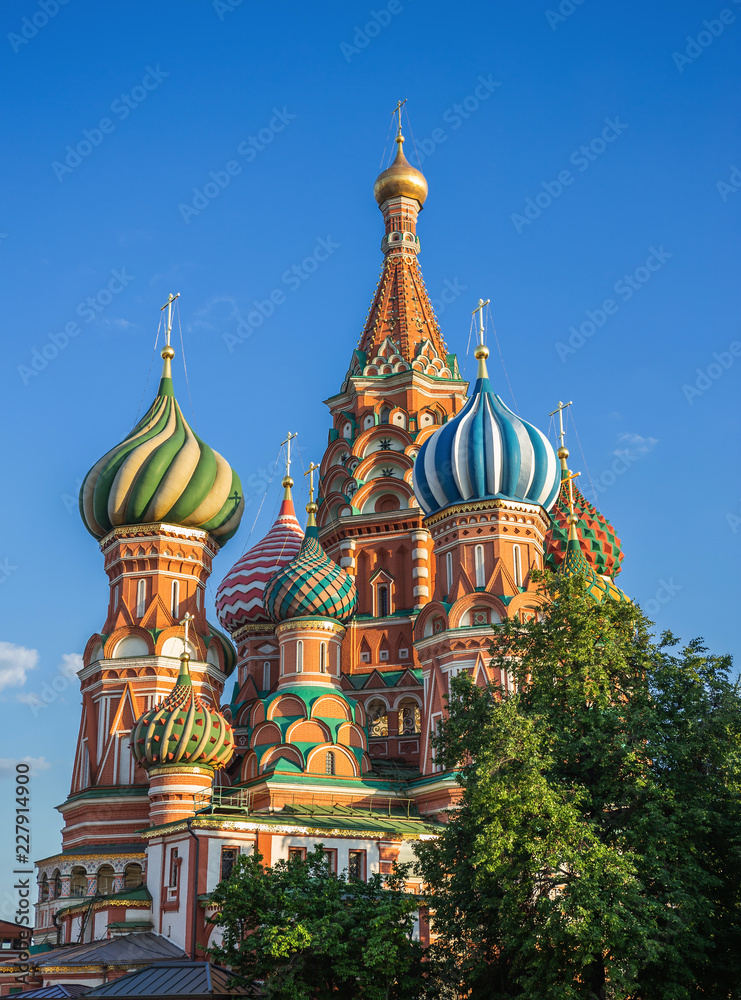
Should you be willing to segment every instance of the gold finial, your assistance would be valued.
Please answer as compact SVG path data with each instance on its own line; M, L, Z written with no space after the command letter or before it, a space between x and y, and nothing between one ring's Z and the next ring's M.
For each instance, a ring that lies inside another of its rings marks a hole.
M309 481L310 505L316 506L314 503L314 472L320 468L319 464L311 463L304 475L310 477Z
M281 444L286 446L286 454L285 463L286 473L282 481L282 485L284 489L284 500L291 500L290 488L295 484L290 474L291 456L291 443L293 439L297 437L298 432L288 432L287 437Z
M310 477L309 482L310 500L306 507L308 516L307 523L307 528L316 526L316 521L315 516L318 510L318 506L314 501L314 471L318 470L320 466L312 462L304 475Z
M161 307L161 311L168 309L167 316L165 334L165 346L162 350L161 355L164 361L162 377L171 378L171 362L175 355L175 353L170 343L170 339L172 327L172 304L179 297L180 293L169 293L166 303Z
M566 459L568 458L569 453L565 446L565 433L563 417L563 412L571 405L573 401L565 402L560 401L556 409L548 415L552 416L558 413L559 417L559 448L557 453L560 460L562 471L567 471Z
M565 479L568 483L569 493L569 514L567 520L569 527L569 541L573 540L577 540L576 525L578 522L578 518L575 514L574 509L573 486L573 480L579 477L580 473L572 473L568 470ZM561 461L565 462L565 458Z
M402 133L402 114L401 109L407 101L407 99L399 100L395 108L392 112L392 117L398 114L398 119L397 142L404 141Z
M188 643L189 625L191 621L194 621L194 616L187 612L181 622L184 626L183 652L181 654L180 658L181 662L187 663L190 659L190 655L188 651Z
M474 317L478 312L478 319L479 327L477 331L477 345L474 352L474 355L478 362L478 367L477 378L483 378L489 377L486 365L486 360L489 355L489 351L484 342L484 327L483 310L490 302L489 298L485 301L480 298L477 307L471 312Z

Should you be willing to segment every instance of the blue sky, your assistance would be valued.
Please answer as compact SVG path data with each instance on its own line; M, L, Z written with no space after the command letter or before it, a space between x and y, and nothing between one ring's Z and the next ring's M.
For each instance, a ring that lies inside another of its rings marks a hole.
M480 296L489 299L509 382L521 414L544 429L559 399L573 400L572 465L624 542L622 587L649 610L659 629L706 637L713 652L736 652L741 513L738 407L741 351L737 304L741 159L736 134L741 1L531 2L447 4L434 0L260 4L246 0L163 0L106 5L87 0L15 0L0 11L0 83L5 98L1 233L4 468L0 549L0 681L3 795L12 795L7 771L19 757L34 757L33 856L54 852L79 720L75 657L103 622L108 587L97 545L78 520L75 495L88 468L126 434L154 395L159 358L152 361L160 307L170 291L179 292L191 406L177 333L176 389L185 414L241 474L248 504L241 529L216 560L212 588L272 520L279 497L279 475L264 489L285 432L298 428L303 463L321 458L329 424L323 401L340 387L380 270L382 220L372 196L395 101L407 97L414 142L431 191L419 223L422 267L446 340L465 368L471 309ZM278 289L284 301L247 336L251 314ZM491 380L509 405L513 397L493 343ZM0 842L3 876L12 866L10 817L5 810ZM310 261L321 240L332 249L315 269Z

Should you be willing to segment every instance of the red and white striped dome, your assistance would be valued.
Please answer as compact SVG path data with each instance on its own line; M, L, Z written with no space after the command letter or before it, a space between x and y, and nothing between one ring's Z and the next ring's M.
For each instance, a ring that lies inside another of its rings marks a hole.
M248 624L271 622L264 608L263 597L266 583L275 572L283 567L297 555L305 534L296 517L290 489L287 489L277 518L264 538L237 561L218 587L216 598L217 615L222 626L231 633Z

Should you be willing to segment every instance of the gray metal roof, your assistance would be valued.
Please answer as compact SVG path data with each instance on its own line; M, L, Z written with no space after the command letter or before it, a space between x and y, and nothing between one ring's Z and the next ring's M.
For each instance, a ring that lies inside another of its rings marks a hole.
M23 992L19 994L14 994L14 1000L48 1000L65 1000L65 998L77 998L87 993L90 988L88 985L76 984L56 984L39 988Z
M116 997L139 998L169 997L174 998L223 998L240 995L245 996L259 996L257 989L245 989L234 984L234 975L226 969L204 961L198 962L179 962L161 962L119 978L99 987L94 987L87 995L90 999Z
M86 944L56 948L51 951L40 952L31 956L31 964L42 969L46 966L117 965L147 965L157 961L182 959L186 957L186 953L166 938L150 932L129 934L114 938L96 941Z

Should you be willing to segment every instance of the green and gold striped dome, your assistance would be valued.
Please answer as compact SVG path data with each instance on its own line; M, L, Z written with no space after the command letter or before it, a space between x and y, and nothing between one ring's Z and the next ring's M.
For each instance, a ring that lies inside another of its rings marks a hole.
M303 542L297 556L283 567L275 572L266 584L263 601L265 609L272 620L277 623L296 618L314 615L333 619L342 623L350 619L355 611L357 595L355 581L325 553L320 544L314 516L316 505L312 503L307 506L309 518Z
M115 527L162 522L206 530L222 545L237 531L244 508L244 500L239 477L222 456L213 450L195 434L185 419L174 395L170 366L173 349L168 346L163 352L165 364L157 395L151 407L126 438L97 462L84 479L80 493L80 511L85 527L99 540Z
M188 665L188 654L181 656L181 669L174 688L163 700L141 716L133 727L131 747L135 758L146 770L156 767L196 765L220 769L228 763L234 751L233 729L222 715L204 705L194 691Z

